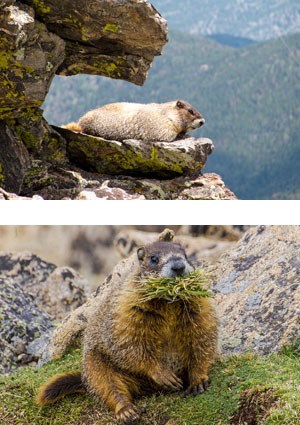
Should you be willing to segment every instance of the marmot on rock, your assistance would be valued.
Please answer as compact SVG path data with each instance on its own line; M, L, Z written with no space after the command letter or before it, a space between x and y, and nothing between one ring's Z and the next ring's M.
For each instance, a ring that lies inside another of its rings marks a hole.
M171 391L183 390L185 395L197 395L202 393L208 388L208 369L216 357L217 349L217 331L218 325L214 309L209 298L195 298L189 302L156 299L141 302L142 293L138 288L138 278L147 276L150 272L165 277L183 276L191 273L194 269L181 245L170 242L158 241L137 250L136 269L125 281L117 285L106 285L93 315L90 319L84 332L83 373L67 373L55 376L40 388L37 397L37 403L43 405L51 403L70 393L88 390L106 402L107 406L114 410L117 418L122 424L131 424L139 418L133 401L134 397L164 390Z
M202 126L206 122L201 114L187 102L183 100L170 101L172 102L162 103L139 104L137 103L117 103L109 104L87 112L84 116L79 119L78 123L72 122L63 127L70 130L80 132L110 140L118 140L135 139L147 141L173 142L178 136L183 137L188 131L196 129Z

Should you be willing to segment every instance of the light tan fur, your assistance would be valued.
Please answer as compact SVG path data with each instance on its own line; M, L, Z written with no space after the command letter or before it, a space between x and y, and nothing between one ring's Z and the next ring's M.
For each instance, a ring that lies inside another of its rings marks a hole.
M72 122L68 124L61 127L76 132L82 132L82 128L80 127L78 123L74 122Z
M184 136L187 132L198 128L204 124L205 120L199 112L187 102L183 100L170 101L172 102L162 103L139 104L137 103L117 103L109 104L87 112L84 116L79 119L78 123L72 123L68 124L64 127L73 131L77 131L111 140L116 140L135 139L147 141L153 141L170 142L175 140L179 135Z

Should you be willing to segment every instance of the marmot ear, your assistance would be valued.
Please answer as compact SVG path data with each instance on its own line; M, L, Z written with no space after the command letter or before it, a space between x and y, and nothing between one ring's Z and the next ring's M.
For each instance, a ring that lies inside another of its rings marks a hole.
M174 231L170 229L166 228L159 234L159 240L162 241L171 242L173 239L175 235Z
M176 105L177 108L184 108L184 106L182 102L183 101L177 100Z
M141 248L138 248L137 252L137 256L140 261L143 261L145 257L145 248L143 247L139 247Z

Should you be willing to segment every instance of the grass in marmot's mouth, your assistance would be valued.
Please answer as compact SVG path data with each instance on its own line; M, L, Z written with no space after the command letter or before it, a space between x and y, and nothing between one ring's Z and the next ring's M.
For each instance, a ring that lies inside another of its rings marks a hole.
M179 276L171 278L167 278L156 275L149 275L145 277L139 278L138 283L140 287L139 290L142 295L140 302L146 302L155 299L165 299L171 302L179 300L185 301L189 301L194 298L205 297L211 297L212 293L209 289L211 278L209 273L201 269L197 269L189 275L183 276Z

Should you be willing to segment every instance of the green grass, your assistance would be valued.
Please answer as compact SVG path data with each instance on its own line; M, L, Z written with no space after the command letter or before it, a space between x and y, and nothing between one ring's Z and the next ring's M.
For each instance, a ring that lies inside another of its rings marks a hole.
M187 301L199 298L212 297L212 292L208 289L210 284L211 279L209 273L201 269L197 269L193 272L184 276L176 276L172 278L163 278L155 274L147 276L143 278L139 277L137 281L140 287L139 290L142 296L140 300L141 303L156 299L164 299L173 302L178 300Z
M230 418L237 412L241 396L251 389L250 393L261 394L267 389L273 388L272 393L276 401L265 411L266 417L257 419L257 425L285 425L300 424L300 361L297 355L288 350L287 354L276 354L265 357L256 356L251 354L233 356L218 362L213 369L211 375L211 384L207 392L203 396L183 398L176 394L166 395L157 395L140 399L137 404L142 416L139 425L175 425L224 425L232 423L241 424L243 422L232 422ZM80 366L80 350L76 349L61 359L50 363L40 369L28 367L20 368L17 374L0 377L0 413L1 423L7 425L14 425L18 424L27 425L77 425L81 424L90 425L112 425L116 423L114 415L105 408L101 402L87 395L76 395L67 397L55 405L41 408L35 405L34 398L38 386L51 376L64 371L78 370ZM259 398L255 402L256 406L260 403Z

